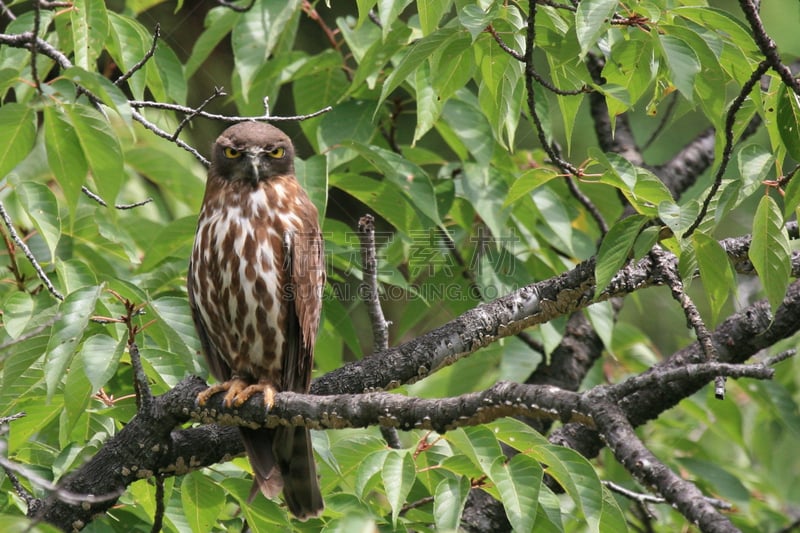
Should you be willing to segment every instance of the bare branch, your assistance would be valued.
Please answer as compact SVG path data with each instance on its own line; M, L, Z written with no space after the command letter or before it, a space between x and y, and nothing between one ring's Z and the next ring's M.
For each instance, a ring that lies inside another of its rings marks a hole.
M285 121L300 121L305 120L319 116L332 110L332 106L327 106L319 110L309 114L290 116L272 116L267 112L261 116L232 116L210 113L203 111L198 112L195 108L174 104L146 101L139 101L133 100L128 103L134 108L151 108L165 110L169 110L201 117L217 121L228 122L257 121L268 121L272 122Z
M372 325L375 351L382 351L388 349L388 328L390 323L385 320L379 297L379 287L377 277L377 262L375 246L374 218L368 214L360 218L358 224L358 235L361 242L361 255L362 259L364 298Z
M759 81L762 75L771 67L767 61L762 61L742 88L740 92L731 104L726 115L725 128L725 137L726 141L724 146L720 163L714 178L714 181L704 200L699 214L694 222L683 234L683 238L688 238L697 229L704 219L707 213L712 200L721 185L723 177L729 163L733 148L733 131L736 115L750 93Z
M115 204L115 208L119 210L126 210L131 209L145 205L152 202L153 200L150 196L144 200L130 204ZM96 202L100 205L104 207L108 207L108 204L98 195L94 193L85 186L81 186L81 191L88 197Z
M126 72L114 81L114 84L118 86L127 81L130 77L144 66L150 58L152 58L156 50L158 40L160 37L160 24L156 24L154 31L153 40L150 48L141 59Z
M33 267L38 276L50 293L58 300L63 301L64 297L55 287L45 273L38 261L24 241L19 237L9 215L0 201L0 216L3 220L14 243L22 250L26 257Z

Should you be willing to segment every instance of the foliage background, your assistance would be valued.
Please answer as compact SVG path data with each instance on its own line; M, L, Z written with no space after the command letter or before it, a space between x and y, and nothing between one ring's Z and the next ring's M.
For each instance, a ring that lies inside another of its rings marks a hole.
M53 481L82 464L137 413L125 324L110 321L126 312L115 294L146 306L137 323L148 327L137 341L154 394L164 393L188 374L205 375L186 302L184 278L203 186L205 167L187 151L143 128L136 113L171 134L184 116L130 103L143 100L198 106L223 85L226 91L204 108L223 115L262 116L266 95L273 115L308 114L333 105L332 111L310 120L279 122L299 147L298 175L324 214L330 278L316 357L318 376L372 353L371 323L358 294L361 272L355 223L367 211L378 216L379 270L392 345L414 338L489 299L562 272L597 254L602 232L543 151L526 102L523 65L501 49L486 28L491 23L510 47L524 51L526 4L453 0L314 3L259 0L245 13L211 2L191 3L81 0L68 7L41 10L40 35L75 66L66 69L40 50L33 74L30 51L4 43L0 50L0 165L2 206L55 287L48 291L5 227L1 262L10 266L0 290L2 304L0 416L26 412L3 434L4 455L37 476ZM685 518L667 505L642 507L601 487L600 478L637 490L637 485L606 449L591 463L508 421L451 432L422 452L426 431L403 432L400 450L389 450L377 429L318 432L315 441L328 509L320 522L292 523L278 503L260 500L237 512L250 487L244 458L164 480L164 531L239 530L245 517L253 527L347 530L376 524L383 530L456 529L471 485L481 485L504 503L512 525L521 530L573 531L647 528L668 532L687 527ZM675 234L687 229L709 189L723 145L725 110L762 58L735 2L715 2L716 12L695 1L582 2L589 18L577 33L574 11L540 5L534 66L560 89L600 89L612 111L623 114L639 143L658 133L641 155L652 167L664 162L709 126L717 127L716 162L671 200L668 190L626 191L627 179L650 181L599 145L587 95L558 96L537 86L536 103L547 139L556 141L572 164L588 161L581 189L611 226L627 212L620 190L643 220L676 213ZM798 520L800 462L793 451L800 431L796 362L782 362L774 382L728 382L728 400L719 403L704 389L638 431L653 453L708 494L732 503L731 519L744 531L776 531ZM798 104L772 73L765 91L748 98L735 126L737 139L751 117L762 116L767 125L737 145L720 194L701 229L708 255L691 239L664 242L680 259L685 280L699 262L701 277L689 289L709 327L766 294L777 305L786 289L792 244L780 229L799 201L797 180L787 183L784 197L761 184L791 171L800 145L781 128ZM606 352L585 378L582 389L642 372L695 338L666 286L630 294L619 314L606 302L585 311ZM432 399L481 390L500 380L522 381L560 345L567 316L528 330L525 340L510 336L398 392ZM156 483L149 478L131 485L115 507L86 530L148 530L157 508ZM750 233L758 222L771 225L761 236L773 268L740 279L718 254L716 239ZM764 3L765 26L787 62L800 52L793 25L800 17L797 3ZM224 123L195 117L179 136L203 155ZM21 528L27 507L4 475L0 521ZM29 2L15 2L2 20L4 36L30 31L36 22ZM598 87L580 57L608 54L620 60L619 71L603 71L610 85ZM624 16L644 13L662 33L633 25L612 25L587 7ZM565 496L530 481L542 476L541 462L564 470ZM119 87L111 83L147 55L157 22L162 26L155 56ZM634 247L632 241L602 257L609 279ZM83 185L110 204L151 203L132 209L109 209L80 191ZM514 440L522 453L506 464L499 443ZM29 477L20 476L29 493L41 498L47 491ZM101 113L76 86L96 94L104 105ZM792 338L771 348L773 354L797 345ZM755 211L770 198L762 221Z

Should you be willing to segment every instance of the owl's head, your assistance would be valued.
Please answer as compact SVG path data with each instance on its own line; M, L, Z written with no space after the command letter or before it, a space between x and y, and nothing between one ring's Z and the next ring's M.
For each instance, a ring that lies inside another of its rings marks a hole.
M292 143L288 136L274 126L259 122L242 122L227 128L215 141L212 154L212 168L220 176L228 180L245 180L254 184L274 176L294 174L293 162L294 150Z

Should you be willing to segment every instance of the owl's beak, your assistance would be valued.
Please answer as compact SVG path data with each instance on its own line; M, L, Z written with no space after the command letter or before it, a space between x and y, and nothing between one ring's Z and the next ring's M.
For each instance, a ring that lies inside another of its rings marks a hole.
M252 183L254 185L258 184L260 172L259 167L259 154L246 152L245 154L248 164L246 167L246 176Z

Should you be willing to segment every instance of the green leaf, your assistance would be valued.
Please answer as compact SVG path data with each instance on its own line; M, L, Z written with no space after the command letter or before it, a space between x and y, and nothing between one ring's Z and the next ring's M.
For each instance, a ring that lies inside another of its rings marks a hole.
M20 104L11 102L0 107L0 122L3 126L0 130L0 178L4 177L26 157L33 147L36 135L36 115L31 108Z
M497 458L490 468L489 477L495 485L501 496L501 500L512 528L517 531L532 531L538 509L538 497L543 476L543 469L536 460L524 454L518 454L506 463L505 457Z
M399 514L414 483L416 476L414 461L410 453L406 451L391 450L385 459L382 470L382 477L387 499L392 507L392 522L396 525Z
M373 486L377 475L382 472L386 459L389 455L389 451L385 449L376 451L366 456L358 466L355 481L355 493L359 498L364 499L368 492Z
M185 64L185 72L187 79L191 77L208 58L220 42L227 37L241 16L241 14L231 9L220 7L209 10L205 20L205 30L200 34L195 42L190 55Z
M716 323L724 305L728 298L731 288L735 286L735 276L726 253L716 240L700 231L695 231L692 236L698 264L705 293L709 301L711 310L711 326Z
M486 474L489 474L491 468L495 461L500 457L504 458L502 451L496 437L488 427L484 426L474 426L447 433L446 438L453 446L458 453L467 457Z
M56 197L49 188L40 183L32 181L20 181L15 187L19 200L46 244L50 253L50 258L38 258L43 261L54 261L56 257L55 251L61 236L62 227Z
M163 228L161 232L153 236L150 247L145 250L143 260L139 270L146 272L152 269L162 261L171 257L189 257L193 243L197 222L197 216L187 216L174 221Z
M285 27L295 11L300 5L300 0L267 0L257 3L238 18L231 33L231 42L233 49L236 73L240 76L244 100L249 100L250 87L255 74L269 59Z
M197 470L184 476L181 485L181 502L183 510L191 528L194 533L204 533L212 530L225 503L225 491L209 477Z
M152 44L152 40L148 38L150 34L137 21L111 11L107 13L110 29L107 47L108 52L122 71L126 72L141 60ZM147 76L147 69L141 69L128 78L127 85L135 98L140 100L144 99L144 94Z
M379 181L355 174L330 174L330 185L351 195L365 204L376 213L385 219L398 230L408 235L412 230L421 228L415 212L405 195L392 183Z
M324 222L328 198L328 170L327 161L325 157L321 155L315 155L304 161L299 159L295 159L295 174L299 182L307 193L309 197L318 209L320 226L322 226Z
M457 28L453 27L447 27L439 30L418 41L411 46L408 51L397 63L394 69L384 82L381 91L376 112L376 114L389 94L401 84L405 81L408 76L418 68L422 62L428 61L431 55L437 51L440 47L457 33ZM359 71L363 68L360 66Z
M467 29L471 36L471 42L474 43L481 34L485 32L488 25L497 17L499 9L499 4L495 3L491 3L486 11L477 5L467 5L458 10L458 19L462 26Z
M60 382L64 378L65 372L81 340L100 294L102 286L90 286L75 291L68 295L59 307L60 318L52 328L47 350L47 356L44 369L47 388L48 400L52 396Z
M777 123L778 131L789 155L797 161L800 161L800 103L797 96L793 91L782 84L778 92Z
M73 49L77 66L86 70L94 70L95 63L103 50L109 29L109 23L105 3L101 0L75 0L69 12L72 27Z
M13 339L19 337L25 329L32 316L34 308L34 303L32 297L26 292L18 291L11 293L5 301L3 307L3 324L8 335Z
M485 116L472 97L461 91L457 97L449 100L445 104L443 110L443 117L447 123L454 131L456 135L465 145L478 163L483 166L489 166L494 150L494 144L491 126Z
M600 36L610 28L610 18L614 13L618 5L618 0L583 0L578 5L575 17L575 24L577 36L581 49L580 57L583 58L598 40Z
M74 129L61 110L55 107L49 106L44 108L44 119L45 141L49 166L59 183L66 199L70 211L74 212L79 197L87 175L88 165L81 146L80 140Z
M741 178L738 198L736 204L730 207L731 209L747 198L763 186L763 182L768 176L773 167L775 160L775 156L763 147L756 144L748 144L740 149L737 155L738 166Z
M397 20L399 16L411 2L413 0L378 0L378 17L382 30L383 38L385 41L392 31L396 31L397 27L393 27L393 23Z
M434 495L434 509L433 514L437 531L457 531L459 528L461 517L470 489L470 484L467 478L463 476L456 477L447 477L437 484Z
M596 295L600 294L606 287L614 276L629 258L635 241L648 218L642 215L633 215L619 221L611 227L601 243L595 268L596 288Z
M658 207L658 213L659 217L672 231L675 236L680 239L683 234L694 222L699 214L700 208L700 204L695 200L691 200L682 205L678 205L672 202L662 202Z
M427 36L438 28L438 24L442 17L449 9L453 0L430 0L423 2L417 2L417 9L423 36Z
M97 111L87 106L73 105L65 108L77 135L100 195L109 205L114 204L118 193L125 177L123 166L123 157L121 148L117 137L110 127L106 119Z
M441 101L446 101L458 90L465 86L471 80L475 67L474 54L470 46L469 38L465 35L455 34L454 38L442 46L432 58L430 71L432 87Z
M550 180L558 177L560 175L554 170L547 167L538 167L526 171L513 182L510 188L503 205L507 206L515 202Z
M691 103L693 100L695 78L701 70L701 65L696 53L688 43L684 40L671 35L659 35L659 39L670 70L671 80L680 92L683 97Z
M96 392L112 378L116 372L119 361L125 350L127 339L118 341L107 335L99 334L88 338L83 344L79 355L84 363L84 370L92 388L92 393Z
M752 234L752 241L748 256L760 278L763 288L774 312L781 303L785 294L791 274L791 255L788 235L784 226L780 209L774 200L766 194L760 201L754 218Z

